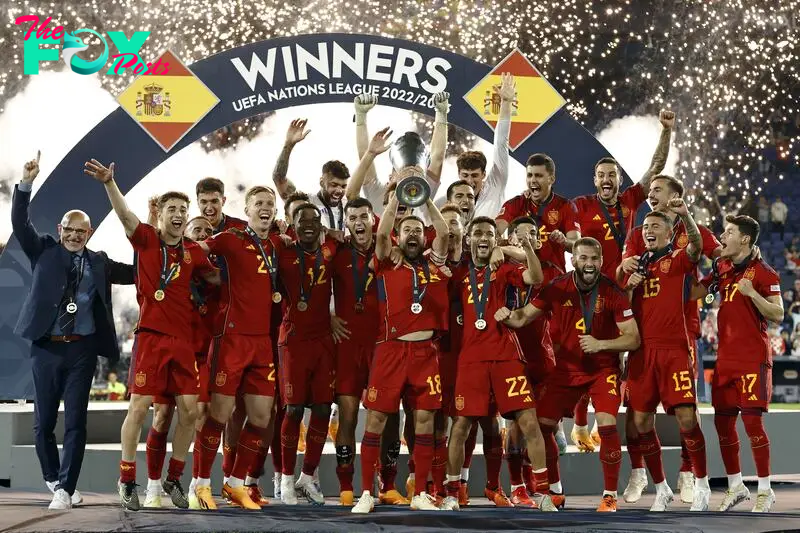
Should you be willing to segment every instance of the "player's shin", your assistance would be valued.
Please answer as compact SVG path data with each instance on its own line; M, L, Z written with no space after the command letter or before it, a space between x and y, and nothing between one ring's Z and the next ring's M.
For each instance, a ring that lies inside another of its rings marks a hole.
M598 430L601 438L600 449L600 459L602 464L604 480L604 495L610 495L616 498L621 462L621 448L619 436L615 423L607 425L599 425Z

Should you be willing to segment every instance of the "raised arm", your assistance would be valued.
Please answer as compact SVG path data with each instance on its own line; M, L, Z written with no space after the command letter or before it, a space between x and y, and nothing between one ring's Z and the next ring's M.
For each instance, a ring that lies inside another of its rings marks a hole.
M356 133L356 143L359 160L367 153L370 140L367 124L367 113L377 104L378 98L376 95L368 94L360 94L354 98ZM366 170L364 181L366 183L372 183L377 181L377 174L373 163ZM351 176L351 182L353 181Z
M527 285L539 286L544 280L544 276L541 265L528 235L523 235L522 240L523 249L526 256L527 268L523 274L523 279Z
M392 246L391 237L391 233L395 223L398 201L394 192L391 192L379 224L376 237L376 248L375 253L378 260L382 260L389 256Z
M147 224L157 228L158 222L158 204L159 196L151 196L148 201L148 215Z
M498 187L504 191L508 180L509 166L509 156L508 145L511 123L512 108L516 100L516 88L513 76L508 73L503 73L501 84L493 87L493 94L499 94L501 101L500 109L494 134L492 166L487 175L485 186Z
M113 284L122 285L130 285L134 284L134 268L131 264L119 263L109 258L103 254L104 256L108 280Z
M96 180L104 184L108 197L117 216L122 224L127 236L131 237L140 223L139 219L128 207L123 195L114 180L114 175L115 165L112 161L108 168L95 159L92 159L85 163L84 173L92 177Z
M436 234L431 248L432 256L432 260L437 264L444 264L448 255L449 229L448 224L442 216L432 199L429 197L426 204L428 212L429 218L435 230Z
M649 191L651 178L661 173L665 167L669 152L672 130L675 120L675 113L667 110L660 110L659 120L662 126L662 131L655 151L652 158L650 166L639 182L645 192Z
M371 168L374 173L374 160L378 155L387 151L390 147L389 139L392 134L392 130L388 127L379 131L370 141L366 151L361 158L348 183L345 193L346 201L350 201L360 196L362 186Z
M29 258L33 259L41 255L44 248L44 239L38 232L32 224L29 217L29 207L33 183L39 172L40 151L38 151L36 159L28 162L24 165L22 179L14 192L12 203L11 217L13 232L20 244L23 251Z
M310 132L310 130L304 131L307 119L296 119L291 122L287 131L285 143L276 163L273 172L273 181L280 196L284 202L292 193L296 192L296 188L292 181L287 178L289 159L294 146L305 138Z
M435 121L431 142L430 161L427 171L427 176L429 180L436 183L440 182L443 165L447 146L449 99L449 93L445 92L441 92L434 95Z
M683 199L679 198L674 198L668 201L668 207L680 217L685 226L687 235L689 242L686 248L686 252L689 258L693 262L698 262L702 254L702 246L703 248L702 236L698 227L690 213Z

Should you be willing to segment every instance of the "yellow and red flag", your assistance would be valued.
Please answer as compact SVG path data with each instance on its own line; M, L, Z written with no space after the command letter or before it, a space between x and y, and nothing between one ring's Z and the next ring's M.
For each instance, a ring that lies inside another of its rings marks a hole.
M566 103L561 96L522 53L519 49L515 49L474 86L464 97L469 104L493 130L496 126L500 107L500 95L494 95L492 89L494 85L500 85L502 72L513 74L516 84L517 99L512 108L511 125L509 139L509 148L513 151L519 146Z
M218 97L170 51L165 51L154 64L168 64L168 71L163 74L142 75L136 78L117 98L119 104L150 136L164 151L168 151L176 144L204 117L219 103Z

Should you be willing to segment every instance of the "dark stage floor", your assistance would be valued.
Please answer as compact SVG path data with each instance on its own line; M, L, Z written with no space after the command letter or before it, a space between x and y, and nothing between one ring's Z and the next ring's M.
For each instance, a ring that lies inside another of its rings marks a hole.
M787 531L800 528L800 483L777 483L776 488L777 502L771 515L754 515L748 512L752 502L741 503L737 513L688 513L688 505L675 503L667 514L647 513L653 495L645 495L637 505L622 504L618 513L601 515L592 511L598 499L590 496L568 498L569 509L558 514L547 514L521 509L500 509L489 506L487 500L473 498L473 505L461 512L416 512L403 507L379 507L370 515L353 515L331 498L325 507L300 506L288 507L275 503L258 512L248 512L223 506L217 512L179 511L169 508L134 513L122 511L114 494L84 494L85 503L69 512L51 512L47 510L49 495L44 492L26 492L0 488L0 532L123 531L194 531L347 532L414 532L473 531L477 532L535 530L540 531L623 532L668 531L714 532ZM721 489L715 489L712 499L712 507L718 504L722 497Z

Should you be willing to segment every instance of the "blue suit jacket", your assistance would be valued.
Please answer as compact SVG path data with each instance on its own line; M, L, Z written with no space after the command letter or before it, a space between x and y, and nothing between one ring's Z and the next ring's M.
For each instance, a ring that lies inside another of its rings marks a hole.
M16 334L31 341L36 341L50 334L66 287L68 270L71 264L71 255L52 235L40 235L30 221L28 212L31 194L15 187L12 203L12 222L13 232L31 263L32 273L32 283L30 291L22 307L15 329ZM86 249L97 293L93 310L96 333L98 355L105 357L113 364L120 358L120 352L115 330L112 307L111 284L134 284L134 271L133 266L112 261L104 252L96 252Z

